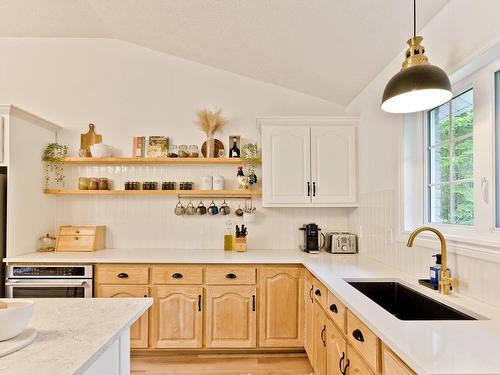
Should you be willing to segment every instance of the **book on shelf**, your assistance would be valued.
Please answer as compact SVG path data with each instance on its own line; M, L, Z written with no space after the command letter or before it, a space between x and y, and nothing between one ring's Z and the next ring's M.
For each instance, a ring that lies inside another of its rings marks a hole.
M146 153L146 157L154 158L163 157L168 157L168 152L169 142L168 137L162 136L150 136L147 142Z
M137 137L133 137L133 147L132 156L135 157L145 157L145 142L146 140L144 136L135 136Z

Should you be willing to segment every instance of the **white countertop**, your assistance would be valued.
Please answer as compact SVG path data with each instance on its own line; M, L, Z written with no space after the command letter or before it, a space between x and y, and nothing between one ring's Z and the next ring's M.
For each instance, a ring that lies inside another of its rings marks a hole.
M200 264L225 263L281 264L288 263L302 264L319 279L393 350L398 355L419 374L500 374L500 310L472 299L456 294L449 296L441 296L436 292L419 285L416 279L401 273L375 260L357 255L333 255L325 253L310 255L294 250L250 250L244 253L228 252L221 250L175 250L153 249L109 249L90 253L34 253L4 259L8 262L81 263L196 263ZM345 282L344 278L375 278L398 279L422 293L465 312L477 314L487 319L474 321L403 321L398 319Z
M98 359L101 354L151 306L152 298L131 299L133 298L105 299L35 299L33 318L29 326L36 328L38 334L33 343L26 347L16 352L0 358L0 375L25 375L47 374L54 375L81 374Z

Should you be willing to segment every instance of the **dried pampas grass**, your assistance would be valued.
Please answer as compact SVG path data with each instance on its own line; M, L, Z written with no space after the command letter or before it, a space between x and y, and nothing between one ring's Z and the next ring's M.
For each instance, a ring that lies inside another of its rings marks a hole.
M197 115L196 123L202 131L206 134L207 138L213 138L213 135L218 131L222 130L227 121L226 119L221 116L221 111L220 109L214 112L206 109L202 109L196 112L196 117Z

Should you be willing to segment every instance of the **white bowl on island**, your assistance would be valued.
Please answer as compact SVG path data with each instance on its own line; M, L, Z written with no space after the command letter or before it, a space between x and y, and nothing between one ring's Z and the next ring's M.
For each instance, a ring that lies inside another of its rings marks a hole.
M33 312L33 301L21 299L6 299L1 300L7 304L7 308L0 309L0 341L8 340L17 336L25 330L31 320Z

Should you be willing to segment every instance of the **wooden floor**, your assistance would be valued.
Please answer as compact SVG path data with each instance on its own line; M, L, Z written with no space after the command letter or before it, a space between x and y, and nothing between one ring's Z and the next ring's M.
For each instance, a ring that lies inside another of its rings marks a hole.
M154 356L132 356L131 361L131 375L168 375L172 374L179 375L291 375L312 375L313 373L310 363L305 354L278 354L216 355L202 354L204 355Z

